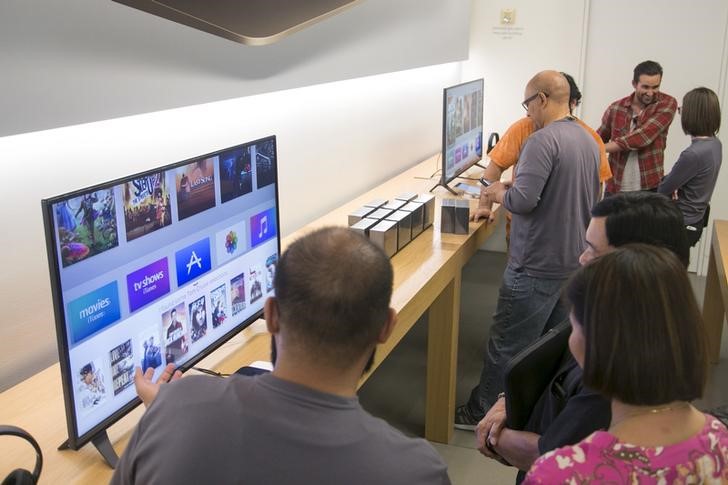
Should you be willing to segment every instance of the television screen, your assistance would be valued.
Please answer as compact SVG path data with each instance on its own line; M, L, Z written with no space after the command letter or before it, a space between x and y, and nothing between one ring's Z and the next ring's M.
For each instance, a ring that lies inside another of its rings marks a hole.
M269 137L42 201L69 436L68 446L76 450L139 403L133 384L134 367L153 368L158 376L168 362L185 370L262 315L263 300L273 292L273 278L280 248L275 137Z
M443 94L443 132L442 155L442 185L446 184L477 162L482 159L483 125L483 98L484 82L482 78L473 81L446 88Z

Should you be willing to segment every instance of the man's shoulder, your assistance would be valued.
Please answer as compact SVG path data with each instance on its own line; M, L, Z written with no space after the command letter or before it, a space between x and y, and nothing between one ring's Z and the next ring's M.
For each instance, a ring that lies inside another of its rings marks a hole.
M668 94L663 92L659 92L657 96L657 101L655 104L659 107L674 107L676 110L677 104L677 99Z
M617 99L610 104L607 109L610 110L630 108L634 97L634 93L630 93L630 94L622 98Z

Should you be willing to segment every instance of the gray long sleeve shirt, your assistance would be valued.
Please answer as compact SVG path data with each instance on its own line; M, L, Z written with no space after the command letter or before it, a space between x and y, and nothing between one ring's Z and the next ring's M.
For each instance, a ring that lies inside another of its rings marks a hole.
M511 264L523 268L530 276L552 279L565 278L578 267L578 259L584 248L586 228L589 222L591 208L597 200L599 192L599 149L594 139L573 119L565 118L553 122L532 134L528 139L520 155L514 185L505 192L503 206L513 214L509 255Z
M722 146L720 141L715 137L695 138L689 147L682 152L669 174L662 181L658 187L658 192L670 196L676 189L678 192L677 205L683 214L686 225L693 225L701 221L714 190L722 161Z

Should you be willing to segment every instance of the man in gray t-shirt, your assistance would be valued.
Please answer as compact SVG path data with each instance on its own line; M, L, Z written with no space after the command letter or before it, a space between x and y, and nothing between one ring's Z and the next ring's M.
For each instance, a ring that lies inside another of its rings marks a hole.
M445 464L426 440L409 438L362 409L355 394L360 377L371 365L376 345L387 340L396 322L396 312L389 307L393 281L391 262L380 249L348 228L325 228L307 235L290 245L278 264L275 280L276 296L266 300L264 311L268 329L272 335L274 371L256 378L236 375L226 379L204 376L194 376L162 385L172 374L173 366L167 366L160 382L152 383L150 373L143 376L138 368L135 379L137 390L148 408L133 435L113 477L112 484L148 483L353 484L450 484Z
M508 266L505 271L494 316L479 385L473 389L468 403L457 409L456 428L473 429L503 390L503 369L508 360L550 328L568 318L567 309L559 302L562 284L573 270L577 269L579 256L583 250L586 228L590 219L590 211L599 194L599 149L593 138L569 114L569 86L565 78L557 71L542 71L527 84L523 105L537 130L528 139L519 157L517 175L512 186L499 182L492 183L484 193L493 201L501 204L513 214Z

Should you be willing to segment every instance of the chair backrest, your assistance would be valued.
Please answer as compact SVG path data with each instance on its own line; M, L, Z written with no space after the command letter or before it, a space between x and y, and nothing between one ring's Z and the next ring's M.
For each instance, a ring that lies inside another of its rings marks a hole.
M559 368L563 358L568 349L568 341L571 330L570 321L565 321L550 330L511 359L506 365L504 372L504 389L506 400L507 427L516 430L524 429L538 400L553 378Z

